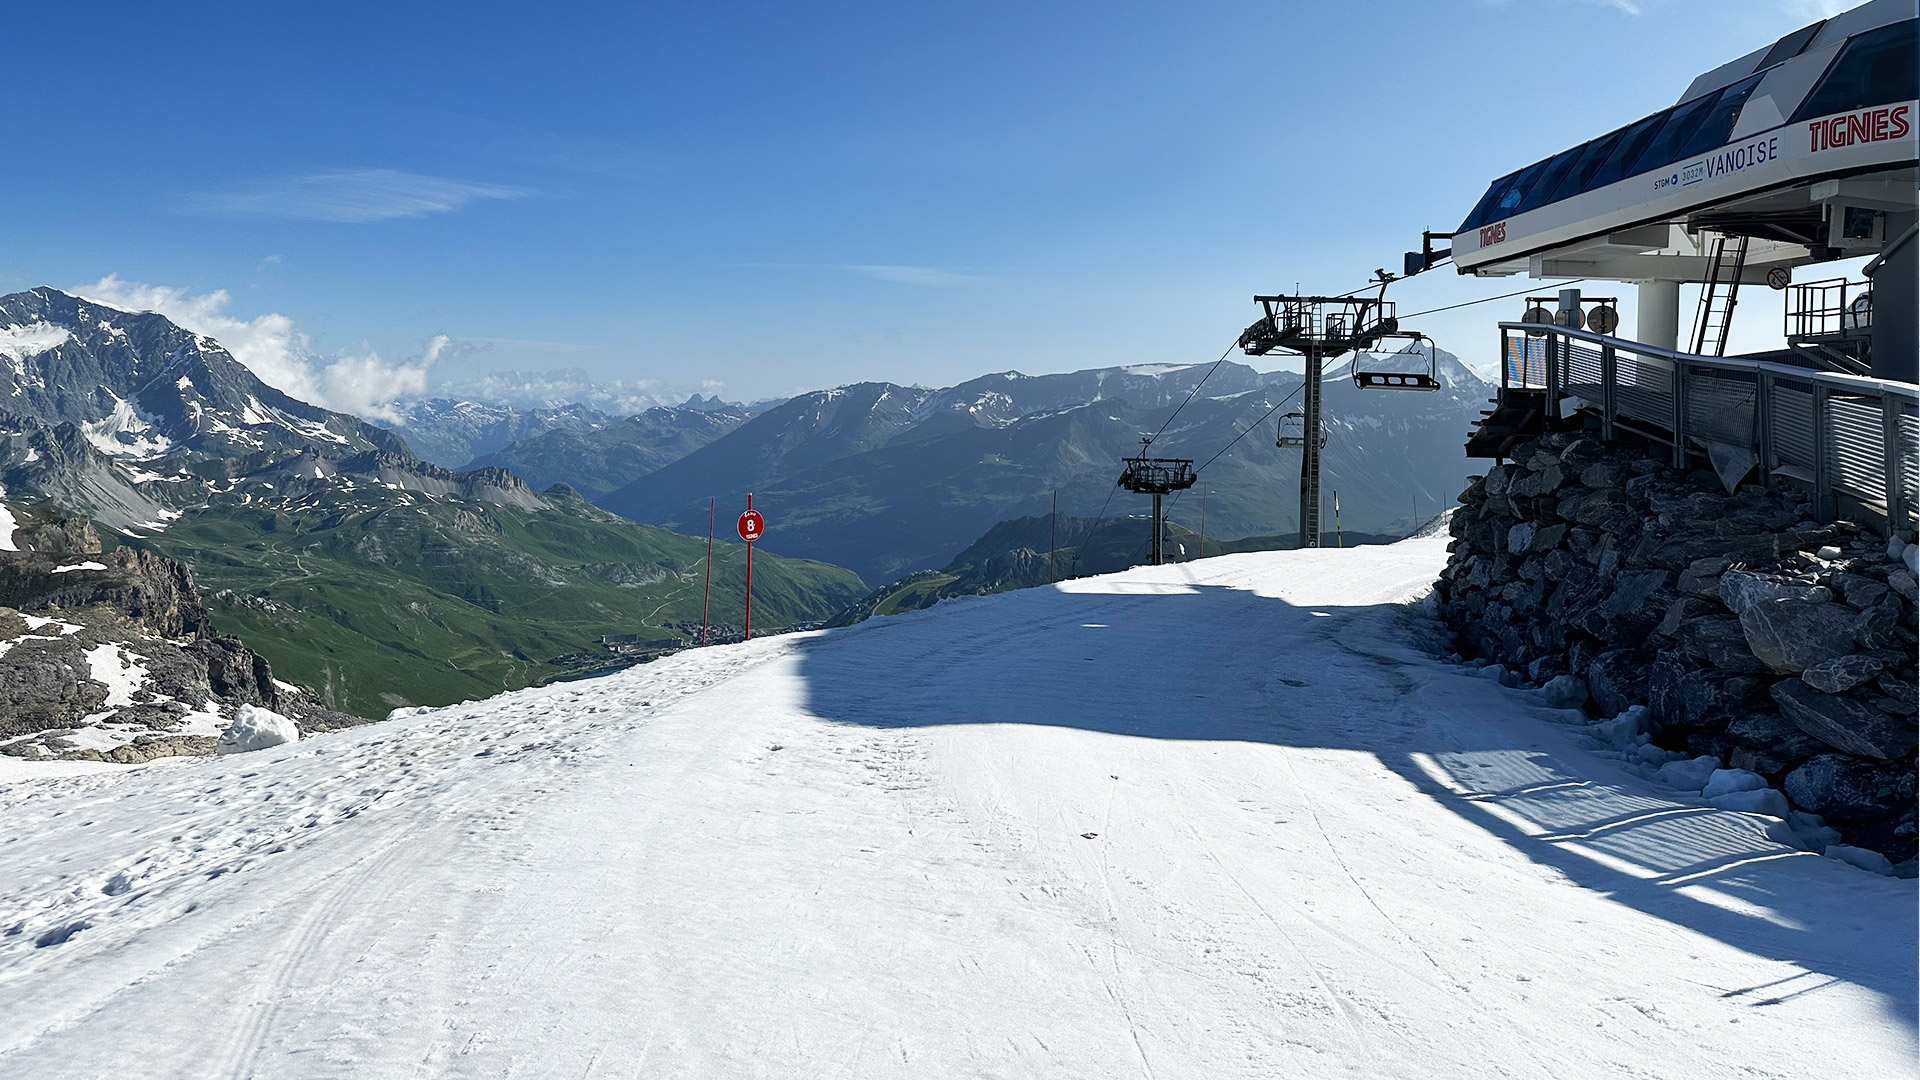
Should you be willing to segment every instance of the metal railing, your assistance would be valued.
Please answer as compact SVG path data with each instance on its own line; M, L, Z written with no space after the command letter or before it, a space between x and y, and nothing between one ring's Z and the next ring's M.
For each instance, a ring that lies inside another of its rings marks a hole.
M1920 452L1920 386L1749 359L1686 354L1580 330L1535 323L1501 323L1502 389L1544 390L1548 418L1562 420L1570 409L1598 415L1605 440L1623 431L1671 447L1674 465L1687 468L1691 457L1704 457L1718 467L1749 461L1769 490L1789 482L1808 489L1822 520L1838 517L1842 499L1902 529L1913 529L1919 498L1915 453Z
M1784 333L1790 339L1815 338L1855 334L1872 328L1872 283L1839 278L1790 286L1784 308Z

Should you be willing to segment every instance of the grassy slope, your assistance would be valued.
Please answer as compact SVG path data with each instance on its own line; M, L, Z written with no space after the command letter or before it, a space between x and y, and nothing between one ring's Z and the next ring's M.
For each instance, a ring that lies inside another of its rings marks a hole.
M678 636L671 623L700 620L706 541L587 514L524 510L424 502L412 506L365 509L342 503L282 513L231 505L190 513L145 543L192 565L218 624L268 658L279 676L320 690L336 708L375 718L403 704L437 704L478 697L595 669L609 660L598 644L601 634L637 634L645 640ZM760 554L755 558L755 622L766 629L823 619L866 591L858 577L838 567ZM744 588L744 545L715 545L715 624L736 621Z
M903 610L918 610L929 602L927 598L933 595L943 586L955 581L957 576L937 573L914 581L890 593L874 606L874 615L885 616L896 614Z

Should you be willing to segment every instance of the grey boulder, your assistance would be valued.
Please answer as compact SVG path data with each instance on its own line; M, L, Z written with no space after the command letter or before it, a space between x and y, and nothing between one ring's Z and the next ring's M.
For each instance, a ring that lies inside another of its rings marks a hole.
M1774 672L1797 674L1810 667L1852 652L1855 613L1849 609L1818 599L1781 598L1749 603L1740 614L1740 623L1752 654ZM1721 579L1723 598L1734 573L1730 572Z
M1771 693L1783 714L1807 734L1835 748L1858 757L1891 760L1912 751L1917 743L1914 732L1901 721L1848 697L1820 693L1799 680L1785 680L1772 686Z
M1882 767L1838 754L1826 754L1815 757L1788 774L1783 781L1783 787L1794 803L1834 821L1861 823L1887 819L1913 799L1912 783L1901 784Z

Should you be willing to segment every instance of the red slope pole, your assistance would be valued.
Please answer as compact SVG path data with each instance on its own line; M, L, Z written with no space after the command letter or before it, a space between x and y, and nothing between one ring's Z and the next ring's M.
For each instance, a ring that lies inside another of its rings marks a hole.
M751 630L751 601L753 552L754 544L750 542L747 545L746 584L746 597L743 633L743 641L750 640ZM747 499L747 510L752 511L752 495L750 492Z
M709 535L707 549L705 595L703 599L703 622L701 640L702 647L708 644L711 588L711 577L714 531L714 519L716 500L710 498L710 512Z

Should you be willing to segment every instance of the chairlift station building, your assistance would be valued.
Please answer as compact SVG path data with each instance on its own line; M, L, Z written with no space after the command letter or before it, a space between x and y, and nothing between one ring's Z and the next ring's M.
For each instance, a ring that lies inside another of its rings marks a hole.
M1780 359L1912 382L1916 379L1915 303L1916 131L1920 118L1914 0L1875 0L1811 25L1694 78L1675 105L1495 179L1451 239L1451 257L1461 274L1620 281L1637 285L1637 342L1670 350L1682 348L1679 285L1700 282L1708 295L1695 319L1694 352L1720 341L1739 285L1784 284L1805 266L1870 255L1871 300L1855 306L1862 287L1847 291L1848 314L1826 311L1838 297L1833 290L1790 296L1789 338L1824 332L1840 340L1823 343L1846 360L1795 343L1796 354ZM1794 327L1793 312L1815 315L1806 326Z
M1630 338L1576 289L1562 289L1555 310L1535 305L1523 322L1501 323L1501 395L1468 440L1469 455L1496 458L1550 426L1578 422L1595 426L1602 438L1631 437L1670 449L1675 467L1711 466L1730 488L1747 480L1808 491L1819 517L1847 516L1905 531L1916 527L1920 406L1916 255L1920 217L1920 51L1914 0L1871 0L1697 76L1673 106L1495 179L1452 236L1450 250L1435 251L1431 232L1405 268L1415 274L1450 257L1461 274L1625 282L1637 289L1637 324ZM1786 290L1785 349L1728 357L1728 332L1743 285ZM1867 281L1805 281L1807 268L1861 256ZM1690 334L1683 338L1680 286L1701 285Z

